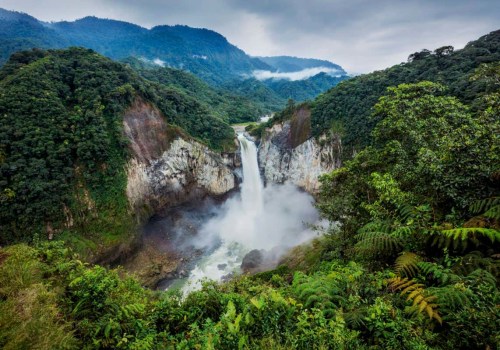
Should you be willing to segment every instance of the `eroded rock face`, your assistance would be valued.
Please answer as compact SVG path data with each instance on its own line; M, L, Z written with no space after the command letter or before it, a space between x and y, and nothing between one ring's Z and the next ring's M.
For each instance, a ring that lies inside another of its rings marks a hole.
M312 194L316 193L319 189L318 176L331 171L341 166L340 154L342 150L340 137L322 137L318 140L310 136L310 111L306 108L301 108L291 119L280 124L275 124L272 128L267 130L261 141L259 148L259 163L267 183L279 183L290 182Z
M159 110L147 103L137 100L124 116L124 131L130 142L130 146L133 156L127 164L126 168L127 176L127 196L132 209L136 212L146 210L150 213L165 207L179 204L186 201L209 195L215 196L224 194L237 186L237 182L233 173L234 158L229 154L221 155L214 152L205 146L180 134L167 125L165 117L161 115Z

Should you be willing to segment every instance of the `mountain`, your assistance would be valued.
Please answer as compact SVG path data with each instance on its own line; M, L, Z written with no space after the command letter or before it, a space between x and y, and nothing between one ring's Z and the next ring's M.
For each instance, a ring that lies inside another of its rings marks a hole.
M301 71L306 69L317 68L324 68L332 70L332 74L339 75L347 75L343 68L338 65L326 60L322 60L309 58L301 58L289 56L274 56L268 57L258 56L257 58L272 67L277 71L282 72L296 72Z
M425 80L440 83L447 87L447 93L459 98L463 103L470 104L480 96L490 92L491 87L471 78L475 70L483 63L499 62L500 58L500 29L467 44L463 49L455 51L452 46L444 46L433 51L425 50L410 55L408 62L383 70L363 75L344 81L326 93L319 96L312 104L311 126L313 135L318 136L330 129L342 130L343 135L343 146L347 149L358 149L371 143L371 131L379 119L371 117L374 113L373 107L381 96L385 95L388 87L406 83L416 83ZM471 108L476 108L473 103Z
M283 56L258 58L249 56L245 52L228 42L224 36L211 30L178 25L173 26L163 25L148 29L127 22L93 17L87 17L71 22L66 21L50 23L46 23L26 14L0 9L0 65L5 63L11 54L18 51L34 48L64 48L72 46L80 46L92 49L114 60L122 60L132 57L149 61L159 66L180 69L192 73L212 86L233 86L253 75L256 71L279 72L299 72L305 69L321 67L326 68L330 74L346 74L340 66L327 61ZM263 114L284 107L287 98L291 97L300 100L312 98L335 85L338 80L332 79L322 79L323 84L318 84L319 79L309 82L307 78L305 83L283 87L286 83L277 84L267 83L267 88L273 96L262 101L255 100L251 102L258 105ZM247 100L259 94L258 90L267 90L259 81L254 81L238 91L247 91L251 84L257 90L242 96ZM273 100L268 104L266 100Z
M261 82L282 98L287 99L292 99L299 102L310 100L333 87L342 81L350 78L346 75L334 76L324 72L322 72L308 78L300 80L276 79L268 79Z
M122 61L138 72L144 78L168 86L174 87L191 96L196 96L196 99L208 110L214 115L228 123L238 123L242 122L253 121L259 116L268 113L279 106L280 101L277 105L268 105L265 100L252 99L251 96L244 96L247 92L239 94L233 91L211 86L196 76L188 72L182 70L165 67L160 67L153 63L131 57Z
M2 57L0 63L4 63L8 56L15 51L34 47L47 48L58 48L72 46L81 46L92 49L106 56L117 60L129 57L143 57L170 67L179 68L192 72L207 81L214 84L229 80L257 69L272 69L267 64L255 58L250 57L241 50L229 43L225 37L211 30L193 28L178 25L174 26L163 25L148 29L129 23L115 20L87 17L71 22L44 23L28 15L11 11L1 10L0 19Z
M326 60L293 57L289 56L275 56L273 57L256 57L260 60L272 67L274 71L259 71L255 74L263 83L280 97L284 99L291 99L300 102L312 99L333 87L340 82L349 78L344 69L338 65Z
M45 26L35 18L26 14L5 10L0 8L0 65L4 64L8 59L12 53L33 48L61 48L69 45L69 42L55 31Z

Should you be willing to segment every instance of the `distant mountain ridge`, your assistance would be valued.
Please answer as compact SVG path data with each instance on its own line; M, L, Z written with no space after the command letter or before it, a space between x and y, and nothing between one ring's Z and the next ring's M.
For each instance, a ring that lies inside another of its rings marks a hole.
M268 81L245 83L246 87L238 90L247 91L250 96L262 96L261 92L267 89L272 96L266 96L264 104L265 109L282 108L288 98L300 100L310 99L334 86L339 81L347 78L345 71L339 66L329 61L282 56L274 57L251 57L242 50L228 42L224 36L212 30L193 28L182 25L161 25L148 29L132 23L109 19L103 19L91 16L73 21L43 22L27 14L0 9L0 65L4 64L12 53L33 48L56 49L78 46L88 48L115 60L123 60L132 57L158 63L162 66L183 70L192 73L211 85L224 88L228 86L234 86L236 81L242 83L258 71L281 72L295 72L310 68L325 67L328 73L337 72L344 77L340 79L329 77L310 81L319 71L300 79L301 83L286 81L279 83ZM250 87L255 91L248 91Z

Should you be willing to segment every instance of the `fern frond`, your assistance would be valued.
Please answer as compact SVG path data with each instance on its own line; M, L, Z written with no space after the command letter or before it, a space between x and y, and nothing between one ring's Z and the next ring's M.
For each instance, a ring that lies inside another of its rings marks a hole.
M414 215L415 217L415 209L412 205L406 204L402 205L400 205L398 209L399 217L401 218L402 222L408 222Z
M401 276L405 276L410 278L416 276L419 270L417 263L421 261L421 257L415 253L409 252L402 252L398 257L395 262L395 272Z
M346 301L341 292L334 283L326 278L317 278L311 277L301 274L296 274L293 284L293 290L297 300L301 301L306 308L316 308L322 310L325 317L331 317L335 315L335 311L339 305L346 304Z
M492 219L496 220L500 220L500 205L495 205L497 206L492 207L482 214L482 216Z
M473 214L479 214L487 212L491 209L492 209L496 207L497 209L495 210L500 210L500 197L489 197L491 198L481 199L483 200L478 200L471 204L469 208L470 210Z
M369 255L381 254L388 255L398 253L402 249L403 245L401 239L399 238L383 232L363 232L355 236L358 240L354 248L356 252Z
M430 288L427 290L437 297L437 303L439 307L445 314L449 313L456 312L462 309L466 306L470 304L470 297L474 296L471 291L462 284L456 284L443 287L435 288Z
M407 237L412 235L414 231L413 230L411 227L407 226L401 226L396 228L392 231L391 235L395 237L402 238Z
M368 223L362 227L358 230L358 233L375 232L382 232L388 234L392 233L392 226L389 222L379 221L373 221Z
M400 291L400 295L403 296L407 295L406 301L412 301L412 307L416 309L419 313L426 312L430 319L434 319L441 324L442 323L442 319L437 310L438 306L435 302L437 297L426 292L423 285L407 278L395 277L388 280L389 288L393 291Z
M457 275L450 269L445 268L441 265L435 263L427 262L421 262L417 263L422 275L431 276L435 280L441 285L444 285L452 283L456 283L460 281L460 277Z
M448 230L442 230L442 234L455 240L459 239L463 241L466 240L470 240L477 239L477 237L486 237L490 239L492 243L496 242L500 242L500 231L494 229L486 228L481 228L477 227L475 228L459 228Z
M490 286L490 287L495 289L497 288L496 283L496 279L492 274L485 270L481 269L477 269L471 273L466 277L466 280L473 285L478 285L482 284Z
M434 238L433 244L443 247L450 247L451 244L456 249L461 246L465 249L471 242L477 246L480 242L479 238L488 238L493 243L500 242L500 231L495 229L478 227L466 228L462 227L448 230L437 231L433 232Z

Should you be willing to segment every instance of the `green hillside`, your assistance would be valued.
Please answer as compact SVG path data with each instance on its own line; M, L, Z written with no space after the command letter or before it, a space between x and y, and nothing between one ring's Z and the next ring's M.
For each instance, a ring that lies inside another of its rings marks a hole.
M42 22L27 14L0 9L0 65L4 64L12 53L33 48L64 48L75 46L93 49L99 53L115 60L127 60L131 57L137 61L148 60L170 68L179 69L195 75L224 95L224 103L210 96L210 100L218 104L214 111L221 116L230 116L236 121L248 121L262 114L276 111L283 108L288 97L301 101L313 98L347 77L341 67L327 61L281 56L260 59L249 55L230 43L220 34L210 30L178 25L174 26L163 25L148 29L127 22L93 17L87 17L71 22L66 21L49 23ZM256 80L245 81L255 70L278 71L284 68L299 70L319 66L334 69L343 75L343 79L320 76L294 82L286 80L261 82ZM167 73L160 70L162 78L156 78L148 72L149 78L164 80ZM265 63L268 59L273 65Z
M175 87L181 90L188 95L193 96L202 104L216 116L228 123L236 123L248 121L254 121L258 116L273 111L267 105L258 100L253 100L237 94L218 88L210 86L206 83L194 75L182 70L165 67L159 67L154 64L139 60L135 58L128 58L122 61L128 64L139 73L142 77L163 85Z
M139 77L135 72L121 64L112 61L88 49L70 49L58 51L47 51L35 50L15 54L0 72L0 177L1 199L0 203L1 241L6 242L21 238L31 238L24 229L37 230L43 225L59 226L64 219L64 207L78 212L79 203L74 202L75 195L82 187L90 191L92 198L101 209L102 220L106 220L106 215L117 216L112 226L126 226L125 176L123 166L128 157L127 144L122 132L122 113L138 97L157 106L166 117L174 134L176 126L216 150L233 149L233 131L225 122L214 116L197 100L178 89L157 84Z
M312 120L311 121L314 135L319 135L334 126L345 130L343 142L346 146L358 148L368 145L371 141L370 133L379 119L370 117L374 111L373 107L377 101L385 92L388 87L406 83L412 83L426 80L440 83L447 87L447 93L458 98L465 103L470 103L478 96L488 92L491 87L486 86L483 82L470 80L471 75L480 64L485 63L496 62L500 60L500 31L495 31L475 41L471 42L463 49L454 51L451 47L439 48L432 52L426 51L410 55L409 62L380 71L356 77L343 82L318 98L313 104Z

